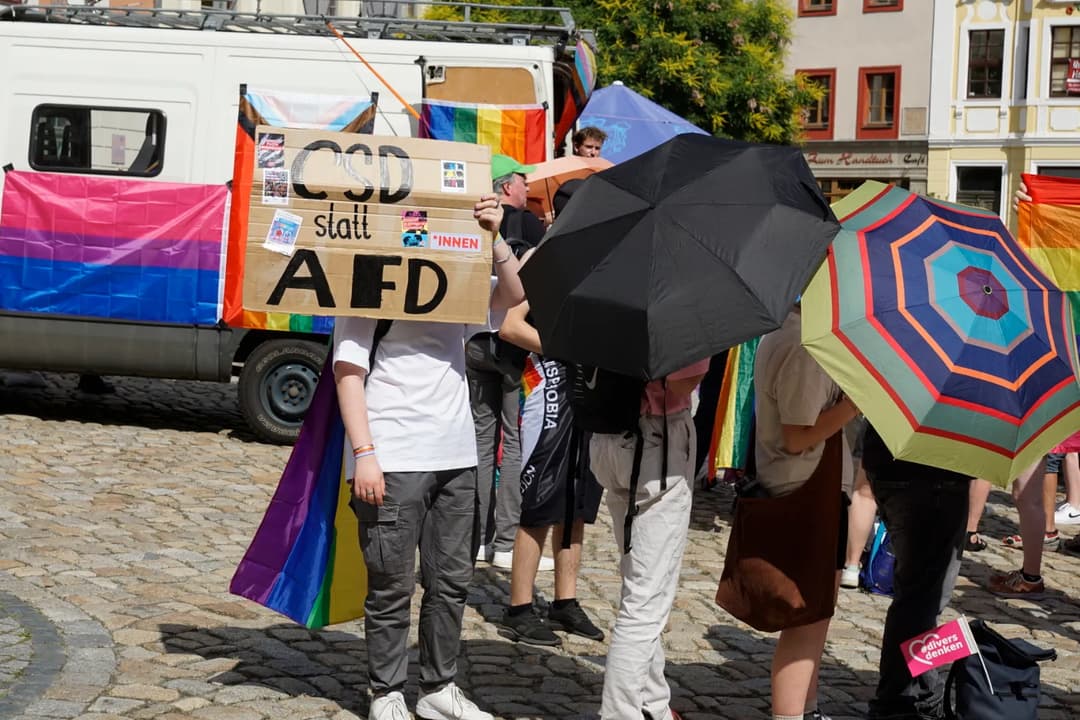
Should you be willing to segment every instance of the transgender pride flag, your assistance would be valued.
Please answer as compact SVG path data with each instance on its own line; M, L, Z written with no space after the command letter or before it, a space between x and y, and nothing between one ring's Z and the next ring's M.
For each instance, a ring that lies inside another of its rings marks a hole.
M11 171L5 177L0 225L0 307L5 311L55 314L162 323L213 325L219 318L220 287L227 188L223 185L193 185L47 173Z

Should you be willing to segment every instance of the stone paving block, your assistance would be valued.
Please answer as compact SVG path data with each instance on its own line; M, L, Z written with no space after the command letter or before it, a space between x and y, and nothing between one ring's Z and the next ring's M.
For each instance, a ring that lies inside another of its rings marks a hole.
M57 625L68 624L67 663L45 699L90 696L84 686L103 686L83 716L115 716L126 720L219 717L229 720L287 719L350 720L366 712L366 653L362 621L311 632L226 592L232 572L261 518L290 449L251 442L235 435L242 424L230 386L121 378L119 395L89 406L70 391L78 378L51 375L49 388L0 395L0 431L9 441L0 459L0 571L0 581L21 581L26 601L42 607ZM689 720L723 717L768 720L768 674L775 636L760 634L732 620L712 601L730 522L730 493L696 491L690 535L674 610L664 637L674 705ZM480 566L469 594L459 684L501 718L576 718L597 711L607 644L569 636L562 648L529 648L503 640L490 622L506 608L508 575ZM1003 634L1057 647L1060 660L1043 668L1044 713L1053 720L1080 715L1080 559L1052 552L1043 563L1052 595L1043 602L998 601L982 589L990 573L1014 567L1020 555L994 544L987 551L965 561L951 611L989 619ZM880 631L889 599L844 591L833 625L822 673L824 709L837 720L860 718L873 691ZM618 559L605 507L587 534L578 591L583 608L609 633L619 594ZM988 537L1012 533L1014 510L1004 493L994 493L983 525ZM126 684L174 691L172 702L113 697L106 694ZM415 703L417 678L415 641L418 598L414 599L408 698ZM0 622L0 679L18 669L12 652L5 660ZM538 577L539 608L552 598L552 578ZM101 637L78 628L88 620L104 625Z

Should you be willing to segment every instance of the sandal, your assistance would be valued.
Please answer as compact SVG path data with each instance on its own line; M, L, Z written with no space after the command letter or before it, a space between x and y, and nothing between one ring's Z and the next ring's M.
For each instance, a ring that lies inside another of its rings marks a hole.
M980 536L978 531L969 532L963 549L967 552L977 552L985 550L988 546L985 540L983 540Z
M1022 539L1019 534L1014 534L1003 538L1002 543L1006 546L1018 549L1022 549L1023 545Z

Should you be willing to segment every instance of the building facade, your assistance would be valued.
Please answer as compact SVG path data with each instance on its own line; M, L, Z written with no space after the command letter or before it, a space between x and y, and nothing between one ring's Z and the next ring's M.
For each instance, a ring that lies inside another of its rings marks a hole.
M937 197L993 209L1015 228L1009 198L1019 184L1021 173L1039 173L1080 177L1080 6L1072 0L971 0L956 2L936 1L933 55L935 70L931 87L928 191Z
M931 33L934 16L932 0L790 0L795 17L793 39L787 58L787 71L811 78L825 89L824 99L808 109L805 120L805 155L826 196L834 202L868 180L878 180L925 193L928 180L928 126L931 66Z

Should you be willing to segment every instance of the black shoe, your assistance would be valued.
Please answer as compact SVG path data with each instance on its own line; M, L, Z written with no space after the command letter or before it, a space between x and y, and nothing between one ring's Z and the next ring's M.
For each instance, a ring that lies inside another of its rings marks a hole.
M506 614L501 622L501 626L507 636L514 641L543 646L558 646L562 644L562 640L555 634L544 620L533 608L530 611L516 615Z
M548 623L552 629L566 632L597 641L602 641L605 635L589 618L576 600L558 610L553 603L548 612Z

